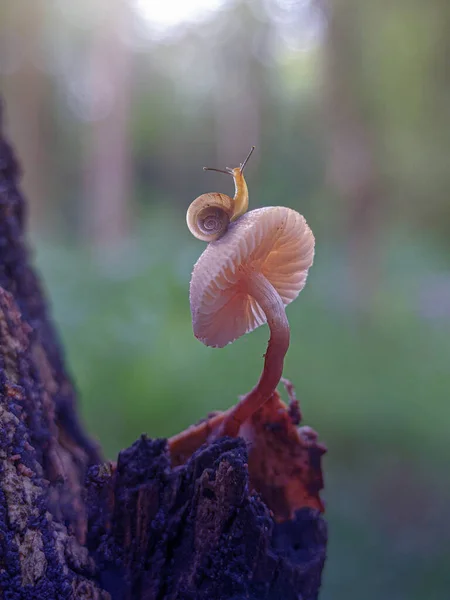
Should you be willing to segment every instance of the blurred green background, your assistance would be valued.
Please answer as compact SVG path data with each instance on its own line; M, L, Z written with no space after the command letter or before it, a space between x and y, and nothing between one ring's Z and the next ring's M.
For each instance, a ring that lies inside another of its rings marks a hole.
M447 0L376 2L369 0L77 0L17 0L0 6L0 86L6 105L6 125L24 167L23 185L30 202L30 226L36 262L45 280L89 429L111 459L145 430L151 437L174 434L214 409L225 409L258 380L268 335L266 326L221 350L206 348L192 336L188 298L190 273L205 244L191 237L185 225L185 211L193 198L207 191L233 192L231 178L201 171L202 166L237 166L254 143L257 148L246 170L252 208L279 203L304 213L317 238L317 254L305 290L287 310L293 335L284 373L295 383L307 423L315 428L330 449L324 461L330 540L322 600L436 600L448 597L450 553L449 485L450 229L450 5Z

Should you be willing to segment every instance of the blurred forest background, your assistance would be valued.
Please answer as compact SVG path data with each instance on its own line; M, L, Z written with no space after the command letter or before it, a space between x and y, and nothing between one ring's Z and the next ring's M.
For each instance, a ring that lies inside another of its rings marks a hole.
M30 202L30 226L37 263L47 285L89 429L111 459L145 430L151 437L174 434L214 409L225 409L257 382L268 337L266 326L221 350L207 349L192 336L188 298L190 272L205 245L191 237L185 225L185 212L192 199L207 191L233 192L231 178L201 171L203 166L237 166L254 143L257 149L247 167L251 208L275 204L290 206L305 215L317 238L317 255L305 290L287 310L293 335L284 373L295 382L306 420L329 446L325 467L330 543L322 600L440 600L448 596L450 554L449 485L450 358L450 3L446 0L315 0L16 0L0 6L0 86L6 106L6 126L24 167L23 185Z

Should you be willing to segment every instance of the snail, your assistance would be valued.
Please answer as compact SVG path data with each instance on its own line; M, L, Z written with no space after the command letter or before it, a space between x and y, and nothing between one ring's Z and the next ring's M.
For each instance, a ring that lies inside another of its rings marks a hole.
M282 376L284 358L289 346L290 332L285 307L296 298L305 285L309 269L313 263L315 242L313 234L302 215L292 209L280 206L260 208L248 212L248 191L244 176L244 169L253 151L254 146L240 167L225 170L204 168L232 175L235 186L235 198L219 193L206 193L194 200L187 212L187 224L194 236L209 243L194 267L190 284L190 304L194 335L207 346L222 347L267 322L270 330L270 338L265 356L263 372L256 386L239 401L220 421L220 435L237 436L243 423L272 396Z
M231 169L227 167L225 170L208 167L203 167L205 171L209 170L223 173L232 176L235 184L235 192L234 199L223 193L212 192L203 194L194 200L188 208L186 219L189 230L197 238L203 241L211 242L220 238L227 230L230 222L234 221L248 210L248 190L243 173L245 167L255 147L253 145L248 155L240 167Z

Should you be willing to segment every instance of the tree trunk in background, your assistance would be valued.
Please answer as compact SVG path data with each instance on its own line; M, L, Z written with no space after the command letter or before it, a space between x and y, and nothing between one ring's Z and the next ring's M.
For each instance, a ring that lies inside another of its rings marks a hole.
M3 44L1 49L4 69L2 76L2 85L4 97L14 99L8 105L8 123L10 135L14 138L23 161L24 169L23 187L30 200L30 220L34 229L39 230L45 223L45 200L48 195L48 190L46 185L48 165L46 161L46 131L45 120L48 108L46 104L46 79L39 67L39 63L42 59L42 50L39 45L42 34L45 7L42 0L36 0L24 11L16 11L14 2L2 7L0 14L0 32L3 38Z
M197 450L185 465L172 467L166 440L149 440L145 436L119 455L117 466L100 463L99 451L84 432L78 420L75 393L64 364L62 350L49 316L41 286L29 262L29 254L24 242L25 204L17 185L18 171L10 146L3 140L0 126L0 594L12 600L88 600L237 600L243 597L252 600L317 600L326 548L326 527L319 511L304 507L296 512L294 518L278 525L260 497L250 490L247 449L242 439L222 438ZM307 449L316 445L309 429ZM262 428L270 429L272 423L261 423Z
M127 116L129 112L130 90L130 52L119 33L126 31L130 8L123 0L112 0L105 14L107 21L103 27L96 28L93 33L89 84L91 97L90 116L91 121L87 129L87 143L85 173L84 209L83 213L85 234L92 244L100 250L105 249L123 240L129 232L130 210L130 147L128 137Z
M347 218L348 253L349 275L347 300L362 315L370 315L374 304L379 277L379 257L382 193L374 148L374 134L371 128L370 118L365 115L365 105L363 95L361 52L357 37L360 28L351 22L358 19L358 6L353 0L335 1L326 4L327 27L325 45L325 114L329 139L329 179L333 189L337 191L344 204L344 212Z

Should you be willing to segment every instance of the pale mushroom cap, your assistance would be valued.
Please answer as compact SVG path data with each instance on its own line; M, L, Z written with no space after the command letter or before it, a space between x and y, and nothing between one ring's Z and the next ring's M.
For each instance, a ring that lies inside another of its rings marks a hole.
M288 207L267 207L250 211L231 224L224 236L208 245L194 267L190 288L190 303L195 336L207 346L222 347L266 322L266 316L257 302L245 292L241 280L250 269L260 271L277 290L285 306L293 301L304 287L309 269L313 262L314 254L314 237L303 216Z

